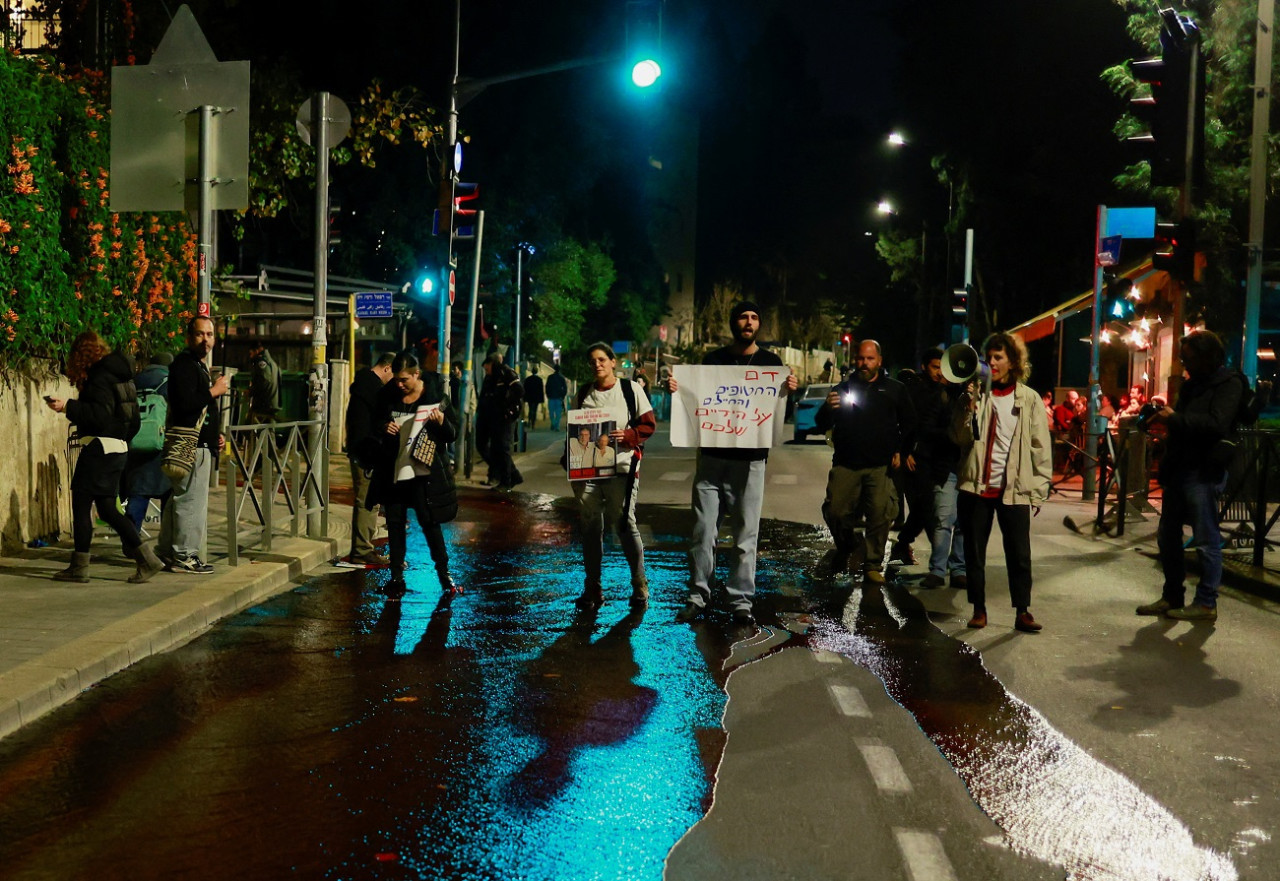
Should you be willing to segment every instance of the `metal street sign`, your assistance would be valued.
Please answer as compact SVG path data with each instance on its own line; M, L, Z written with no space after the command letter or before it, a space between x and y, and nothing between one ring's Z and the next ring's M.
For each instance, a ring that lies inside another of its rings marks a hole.
M332 149L340 144L351 132L351 115L348 107L339 97L330 95L328 101L328 117L325 122L329 148ZM312 102L309 97L300 107L295 123L297 131L306 145L311 146L313 140L311 130L313 119Z
M1155 237L1156 212L1154 207L1134 207L1132 208L1107 208L1105 227L1101 234L1107 237L1118 236L1131 239L1147 239Z
M393 318L392 292L358 292L354 294L356 318Z
M455 305L456 297L456 275L455 271L451 269L449 273L448 284L448 302L450 306Z
M210 196L213 210L248 208L248 183L250 62L218 62L188 7L181 6L149 65L112 67L111 172L110 203L113 211L178 211L194 207L188 197L189 184L198 176L197 165L200 138L198 109L204 104L215 108L208 137L213 185Z

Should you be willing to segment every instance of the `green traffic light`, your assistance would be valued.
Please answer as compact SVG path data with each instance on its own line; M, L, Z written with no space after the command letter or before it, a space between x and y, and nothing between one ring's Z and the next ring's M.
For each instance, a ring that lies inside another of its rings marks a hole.
M662 74L661 67L655 59L645 59L636 63L632 68L631 77L633 84L640 88L647 88L653 86Z
M424 276L419 281L418 288L421 294L426 295L431 294L434 288L433 280L428 276Z

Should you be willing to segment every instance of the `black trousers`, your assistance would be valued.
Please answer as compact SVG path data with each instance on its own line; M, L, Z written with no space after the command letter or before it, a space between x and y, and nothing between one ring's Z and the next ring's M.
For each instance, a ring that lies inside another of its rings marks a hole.
M115 495L95 495L85 490L72 489L73 536L74 551L84 553L89 552L93 536L93 525L92 508L96 504L99 517L109 525L119 536L125 549L131 552L141 544L141 539L133 523L117 508Z
M493 420L488 423L487 433L480 435L482 443L481 454L489 466L489 479L506 487L515 485L521 477L510 455L514 433L514 423L503 420Z
M424 504L389 503L383 506L387 522L389 553L393 575L404 571L407 545L408 510L413 510L427 542L433 562L438 574L443 578L448 572L448 555L447 548L440 523L435 522Z
M1032 584L1030 529L1031 509L1029 505L1006 505L998 498L984 498L970 492L960 492L958 502L959 521L962 525L968 590L968 602L977 607L985 607L986 574L985 569L987 547L991 536L993 521L998 521L1001 533L1012 604L1015 609L1029 609Z
M907 516L898 534L897 541L909 545L924 531L930 527L934 514L934 491L935 485L930 472L926 471L923 463L917 463L917 470L913 472L902 468L903 489L907 508Z

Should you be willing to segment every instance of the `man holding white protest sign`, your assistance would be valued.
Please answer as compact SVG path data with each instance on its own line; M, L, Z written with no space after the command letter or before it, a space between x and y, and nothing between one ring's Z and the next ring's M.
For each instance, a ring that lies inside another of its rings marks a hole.
M797 388L797 379L776 354L756 344L762 320L757 305L742 301L729 314L733 343L705 355L701 367L677 365L667 385L673 401L671 433L672 446L698 446L697 466L692 495L695 522L690 548L690 587L686 604L675 620L688 623L703 613L711 601L710 583L715 569L716 538L721 524L727 524L732 535L729 553L729 577L725 585L735 624L752 625L758 535L769 447L782 440L786 396Z

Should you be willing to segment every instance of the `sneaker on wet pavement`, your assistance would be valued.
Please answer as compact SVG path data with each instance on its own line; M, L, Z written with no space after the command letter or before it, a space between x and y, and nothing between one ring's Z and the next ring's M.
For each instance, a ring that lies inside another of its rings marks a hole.
M824 579L835 577L843 572L848 565L849 555L833 549L827 552L815 568L814 573L816 577Z
M213 566L202 561L198 556L194 555L176 555L168 566L168 571L175 573L202 575L212 574L214 570Z
M1178 620L1214 622L1217 618L1217 607L1209 607L1193 603L1180 608L1171 608L1165 613L1168 618Z
M751 626L755 625L756 621L750 609L742 608L738 608L733 611L732 616L732 621L734 625L741 626Z

